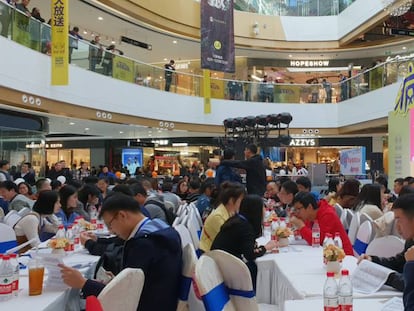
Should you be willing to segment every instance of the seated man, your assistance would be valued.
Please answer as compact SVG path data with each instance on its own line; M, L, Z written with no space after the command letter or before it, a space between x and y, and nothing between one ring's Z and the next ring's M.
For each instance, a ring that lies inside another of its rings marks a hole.
M407 250L411 248L414 244L414 194L407 194L398 198L393 204L394 217L397 223L398 230L402 238L406 240L404 250L400 253L394 256L387 258L383 258L375 256L369 256L365 254L360 256L359 261L365 259L394 270L396 272L390 274L385 284L393 287L400 291L404 291L405 287L404 280L402 274L406 260L404 256Z
M336 213L335 209L324 200L317 202L312 194L307 192L298 192L295 196L293 200L294 207L296 211L296 216L291 217L290 221L300 232L302 237L310 244L312 243L312 227L305 225L305 221L311 225L316 220L318 221L320 229L320 242L322 244L326 234L330 233L334 236L336 232L339 232L342 241L345 254L353 256L353 249L350 241L339 218Z
M405 253L404 258L405 256L406 263L404 266L404 275L405 287L403 296L404 310L407 311L413 311L414 309L414 247L410 247Z
M122 268L141 268L145 275L145 282L137 310L158 310L175 311L177 306L178 292L180 282L182 255L180 238L177 232L159 219L148 219L141 213L139 203L129 196L122 193L116 193L106 199L101 209L100 216L112 232L125 241L122 263ZM93 280L85 279L78 270L60 264L63 281L71 287L81 289L85 296L98 295L105 285Z

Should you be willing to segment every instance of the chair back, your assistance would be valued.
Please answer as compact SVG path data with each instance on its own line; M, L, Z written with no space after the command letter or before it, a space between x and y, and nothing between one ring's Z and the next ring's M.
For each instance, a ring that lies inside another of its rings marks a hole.
M4 218L4 223L12 228L14 228L14 227L17 223L22 217L16 210L10 210Z
M341 219L343 213L343 209L337 202L334 206L336 212L339 218Z
M396 236L391 235L383 237L374 239L369 244L366 250L366 254L375 256L384 257L388 258L396 255L404 250L404 241Z
M16 234L15 233L14 229L6 224L0 223L0 254L4 253L8 250L17 246Z
M189 232L194 245L195 249L198 249L199 247L200 238L201 234L201 228L198 223L198 221L194 213L198 213L198 210L192 208L189 212L187 220L185 224Z
M238 311L258 311L259 309L256 299L254 290L253 289L251 275L249 270L244 262L238 258L222 250L213 250L205 254L205 255L214 259L221 272L231 300Z
M178 225L173 227L179 233L181 241L182 248L184 249L187 244L193 244L193 240L192 239L189 231L185 225L181 224Z
M125 268L107 284L98 296L98 298L104 310L113 310L136 311L137 309L144 284L145 278L143 271L141 269Z
M192 278L194 274L197 261L197 258L194 247L190 242L184 247L183 252L183 257L182 276L179 293L179 299L177 309L177 311L191 310L192 311L205 311L205 309L202 301L195 295L194 288L192 285L193 281Z
M22 217L23 217L29 214L30 212L31 214L31 209L27 208L28 207L24 207L18 211L18 214Z
M230 298L225 285L223 277L219 268L214 259L208 256L201 256L196 265L195 270L195 279L198 289L203 301L206 311L235 311L237 310Z
M190 210L192 210L196 213L194 213L198 223L198 225L201 229L203 225L203 222L200 214L195 204L195 202L194 204L193 202L189 204Z
M355 241L353 245L354 251L355 256L358 256L366 252L368 245L373 239L375 235L373 228L372 222L368 220L365 220L361 225L358 230Z
M354 244L356 237L360 224L360 214L359 212L355 212L350 223L348 232L348 236L352 245Z

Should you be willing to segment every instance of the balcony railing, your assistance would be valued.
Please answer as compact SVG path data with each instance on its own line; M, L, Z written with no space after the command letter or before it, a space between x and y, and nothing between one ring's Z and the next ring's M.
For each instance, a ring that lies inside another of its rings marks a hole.
M390 60L357 74L346 80L339 82L339 78L327 84L319 80L312 84L300 84L266 83L247 81L237 81L211 78L211 98L244 101L278 103L335 103L370 92L403 79L407 72L409 63L414 56L401 59ZM148 64L111 52L105 48L101 48L86 41L77 39L68 35L71 64L110 77L143 86L165 91L166 87L166 69ZM27 47L45 54L49 54L51 45L51 35L50 26L26 15L3 2L0 2L0 11L1 35ZM171 85L169 91L182 95L203 97L203 76L176 71L172 74ZM94 58L93 55L100 55Z

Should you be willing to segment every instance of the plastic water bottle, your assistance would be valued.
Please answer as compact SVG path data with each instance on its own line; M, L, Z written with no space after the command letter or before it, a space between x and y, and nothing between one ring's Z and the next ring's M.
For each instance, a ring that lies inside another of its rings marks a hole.
M69 225L67 230L66 233L66 238L68 239L69 243L69 244L65 250L66 251L73 252L74 250L74 238L73 229L72 225Z
M345 269L341 271L341 277L339 282L338 293L338 299L339 311L352 311L353 309L353 289L351 280L349 276L349 271Z
M14 274L13 268L10 262L10 257L7 255L3 255L2 261L0 267L0 302L10 300L12 297L13 276Z
M65 238L66 236L66 234L65 229L63 224L59 225L59 226L55 236L57 238Z
M283 217L280 218L279 227L281 228L285 228L287 227L285 218Z
M334 272L327 272L327 278L324 287L323 295L324 299L324 311L338 311L338 287L335 279L334 278Z
M332 234L330 233L326 233L323 243L323 248L324 248L329 245L333 245L335 244L333 238Z
M338 232L335 233L334 242L335 246L336 246L342 249L343 247L342 238L341 240L340 233Z
M312 227L312 247L319 247L320 245L320 228L317 220L315 220Z
M14 273L13 278L12 290L13 296L17 297L18 296L19 288L19 279L20 267L19 263L17 259L17 254L10 254L10 262L13 268Z
M79 220L76 218L72 227L73 238L74 242L74 249L75 251L78 247L80 243L80 229Z
M92 224L96 224L97 222L97 210L96 206L92 205L89 205L88 210L90 218L90 221Z

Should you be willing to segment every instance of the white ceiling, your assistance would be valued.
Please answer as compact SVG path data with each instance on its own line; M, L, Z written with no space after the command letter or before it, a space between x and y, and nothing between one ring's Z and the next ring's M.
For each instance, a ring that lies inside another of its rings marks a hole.
M70 18L71 28L78 25L81 34L87 40L92 40L92 34L100 34L104 44L109 46L114 39L118 48L124 52L126 56L148 63L158 63L163 62L167 59L186 60L199 59L200 53L199 41L187 38L180 37L152 27L104 5L96 0L70 0ZM279 51L236 48L236 56L242 56L256 58L287 59L291 57L295 59L323 58L330 59L356 59L361 58L361 50L324 52L318 51ZM363 49L364 58L385 56L414 51L414 39L407 37L407 42L403 44L393 44L389 46L368 48ZM40 8L41 14L47 21L50 16L50 0L31 0L30 8L36 7ZM152 51L118 42L122 35L152 45ZM405 45L407 50L401 49ZM99 21L98 17L104 18ZM104 12L111 12L111 15ZM87 30L87 34L82 33Z

